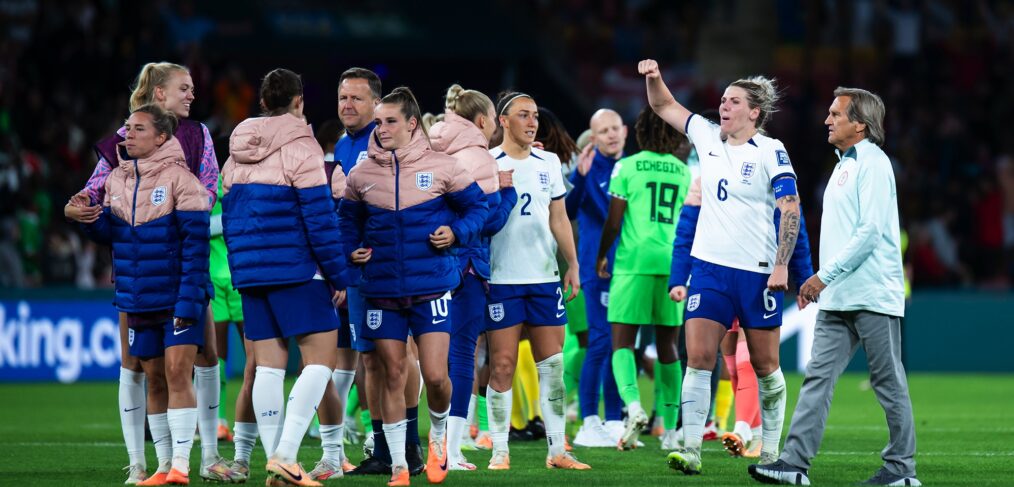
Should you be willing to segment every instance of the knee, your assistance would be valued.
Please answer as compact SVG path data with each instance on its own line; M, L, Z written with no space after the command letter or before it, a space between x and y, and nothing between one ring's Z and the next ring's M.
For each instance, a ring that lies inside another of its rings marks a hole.
M493 357L493 359L490 367L492 376L499 380L510 382L515 370L515 362L508 357Z
M371 353L363 354L363 364L368 373L383 374L383 368L378 357L375 356L376 352Z
M147 384L148 394L151 396L160 396L164 395L168 392L166 380L166 376L163 374L148 374L147 379Z
M696 369L705 370L710 370L714 369L716 362L716 355L714 350L709 351L698 351L688 352L688 366Z
M445 370L439 369L437 370L423 370L422 373L424 383L428 387L433 387L442 386L448 377Z
M166 381L170 388L179 391L190 384L192 368L185 367L181 362L171 362L167 361L166 366Z

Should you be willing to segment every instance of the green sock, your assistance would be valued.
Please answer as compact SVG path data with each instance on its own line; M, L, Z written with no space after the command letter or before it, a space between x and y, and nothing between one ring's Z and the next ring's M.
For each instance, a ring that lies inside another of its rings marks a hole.
M477 414L479 431L489 431L488 419L487 410L487 397L479 395L477 398L477 403L476 412Z
M359 401L357 387L353 384L351 388L348 396L347 401L345 412L345 416L350 418L354 417L355 410L359 407Z
M629 406L631 403L640 401L640 394L637 381L637 370L633 351L628 348L622 348L613 352L612 357L612 366L619 393L625 404Z
M661 401L664 426L666 430L672 430L676 428L677 421L679 413L679 406L682 382L681 369L680 360L672 363L666 364L658 362L656 366L656 382L661 384L660 393L663 397Z
M372 421L368 410L362 410L360 413L360 422L363 424L365 433L372 433L373 431Z
M220 402L224 404L228 404L226 393L227 373L226 360L219 358L218 360L220 371ZM226 407L219 407L218 415L220 420L226 420Z

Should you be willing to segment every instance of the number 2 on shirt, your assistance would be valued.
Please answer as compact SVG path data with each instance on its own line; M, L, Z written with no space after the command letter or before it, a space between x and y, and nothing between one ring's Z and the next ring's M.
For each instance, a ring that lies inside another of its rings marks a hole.
M528 206L531 204L532 198L529 193L521 193L521 199L526 200L520 210L520 215L524 216L528 216L532 214L531 212L527 210Z

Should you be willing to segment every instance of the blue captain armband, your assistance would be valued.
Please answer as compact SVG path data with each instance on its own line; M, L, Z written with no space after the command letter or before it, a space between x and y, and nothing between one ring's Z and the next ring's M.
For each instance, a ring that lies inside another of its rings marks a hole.
M797 195L796 178L789 174L785 174L776 177L773 181L772 185L776 199L776 200L786 196L793 196Z

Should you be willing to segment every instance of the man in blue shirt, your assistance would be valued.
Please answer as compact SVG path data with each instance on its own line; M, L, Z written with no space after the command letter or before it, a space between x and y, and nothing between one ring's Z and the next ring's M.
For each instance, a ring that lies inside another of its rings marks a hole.
M905 295L896 184L891 162L880 147L884 140L883 120L885 109L882 100L875 94L856 88L838 88L825 123L828 127L828 142L835 146L840 159L825 189L820 242L820 270L805 282L798 293L805 300L819 303L820 309L814 334L812 353L783 452L774 464L749 466L749 473L760 482L809 485L808 470L821 442L835 383L860 344L865 350L873 388L886 416L890 441L881 454L884 464L865 484L872 485L921 485L916 476L914 456L916 448L913 414L905 370L901 362L901 337L900 320L904 313Z
M599 393L600 387L604 390L606 419L609 427L620 429L623 403L618 393L611 365L612 337L607 315L609 280L599 278L596 273L596 261L599 243L609 206L609 182L616 161L623 157L623 150L628 130L617 112L607 109L599 109L591 118L592 142L581 155L577 170L570 174L570 182L574 185L565 202L568 214L578 218L578 253L581 285L584 292L588 325L587 348L579 383L579 398L580 412L584 421L575 439L575 445L589 447L616 447L618 432L611 434L598 415ZM609 254L609 263L614 262L615 244Z

